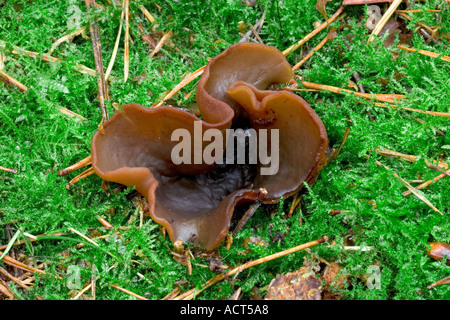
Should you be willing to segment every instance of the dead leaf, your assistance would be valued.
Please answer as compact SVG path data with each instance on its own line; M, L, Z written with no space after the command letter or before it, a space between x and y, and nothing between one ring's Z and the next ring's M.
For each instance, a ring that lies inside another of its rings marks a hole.
M317 0L316 6L315 7L318 11L324 18L325 20L329 19L327 17L326 8L325 8L328 1L331 1L329 0Z

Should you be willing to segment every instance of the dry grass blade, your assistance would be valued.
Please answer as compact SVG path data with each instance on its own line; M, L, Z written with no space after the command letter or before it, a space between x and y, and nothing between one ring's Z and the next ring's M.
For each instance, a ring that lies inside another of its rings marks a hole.
M365 93L357 92L346 89L341 88L332 86L318 84L305 81L302 81L302 83L306 88L319 90L323 90L341 94L349 93L354 95L360 97L371 100L375 100L392 103L396 100L400 100L400 99L404 98L404 95L396 94L377 94Z
M48 236L60 236L67 235L67 233L56 233L54 234L49 234L51 235L46 234L42 234L34 236L34 238L28 238L28 240L19 240L13 243L12 245L15 246L21 245L25 243L27 241L32 242L40 240L39 237ZM5 245L0 247L0 250L4 250L6 249L8 245Z
M191 74L189 75L184 79L174 88L156 105L153 107L158 107L162 105L163 105L163 103L169 99L174 95L180 90L198 77L202 74L205 67L206 66L203 66Z
M368 40L368 43L374 40L375 36L379 36L378 35L381 31L392 15L398 7L402 2L404 0L394 0L391 4L387 11L385 12L373 30Z
M18 172L17 170L12 168L8 168L2 167L0 165L0 170L3 171L9 172L15 174L19 173Z
M123 288L116 285L110 284L110 286L125 293L137 298L137 299L142 300L148 300L148 299L144 297L132 292L128 290Z
M286 56L293 51L294 51L312 38L317 34L328 26L344 11L344 7L342 5L329 19L314 30L304 38L299 41L295 44L284 50L283 53Z
M139 6L140 9L148 20L152 23L154 23L156 20L154 18L146 8L142 5Z
M57 40L53 43L51 48L47 54L50 55L51 55L56 48L60 45L65 42L69 42L71 40L75 37L82 34L85 39L87 37L85 33L86 33L86 27L84 26L64 36Z
M90 284L81 290L76 296L71 299L72 300L78 300L84 293L90 289L91 289L92 285L92 283L90 283Z
M415 189L418 190L425 188L435 182L445 177L450 175L450 169L446 171L446 172L439 175L434 178L423 183L417 186ZM409 190L402 193L403 196L408 196L413 193L412 190Z
M12 77L6 73L4 71L0 70L0 80L7 84L15 85L15 86L19 88L20 91L24 92L28 90L27 86L24 85L17 80Z
M78 235L90 243L96 246L99 246L99 244L95 242L95 241L88 237L82 234L82 233L75 229L71 227L69 227L69 230L74 233Z
M116 39L112 55L106 71L105 74L105 80L108 80L109 77L113 67L117 54L120 40L123 24L124 16L125 12L123 9L121 15L120 19L119 30Z
M64 107L60 106L58 109L58 111L65 115L70 116L68 117L73 117L82 120L87 120L86 118Z
M176 300L189 300L193 299L196 295L218 282L228 277L232 276L245 270L256 265L270 261L284 256L322 243L327 241L329 237L325 236L320 239L303 244L290 249L285 250L281 252L276 253L257 260L251 261L235 268L225 274L219 274L214 277L206 282L200 289L193 289L182 294L173 299Z
M409 48L401 45L398 45L397 47L403 50L411 52L416 52L420 54L428 56L434 58L439 58L444 61L449 62L450 62L450 56L445 56L437 53L424 50L418 50L413 48Z
M398 175L398 174L394 172L393 174L396 178L400 179L405 186L417 197L425 203L431 208L442 215L444 214L434 206L419 190L415 188L409 183ZM390 171L388 168L377 160L376 159L376 164L380 166L383 166L386 170Z

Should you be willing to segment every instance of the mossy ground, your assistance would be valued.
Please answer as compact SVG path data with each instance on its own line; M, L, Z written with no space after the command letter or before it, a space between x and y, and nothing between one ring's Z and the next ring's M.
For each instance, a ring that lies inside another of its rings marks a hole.
M55 40L68 33L68 20L74 13L73 5L80 9L80 25L88 26L88 18L84 1L4 0L0 2L0 39L6 43L2 51L6 56L4 71L28 87L24 94L11 85L0 84L0 166L17 169L17 174L0 171L0 244L8 244L6 226L31 234L67 232L70 227L90 236L110 234L109 241L97 240L99 246L75 247L83 239L71 234L69 239L45 239L13 248L17 256L33 257L35 262L46 262L46 276L36 276L33 288L28 292L10 286L18 299L70 299L68 280L72 266L80 267L80 286L87 284L95 273L97 299L134 299L109 285L115 284L151 299L160 299L174 289L174 283L183 279L182 291L203 284L216 274L205 267L210 261L198 257L192 261L192 274L172 257L173 244L160 232L160 226L148 218L139 229L139 212L126 196L133 188L108 196L101 188L102 180L95 176L88 177L67 190L66 185L78 172L60 178L56 170L68 167L89 155L91 138L101 119L96 78L73 71L79 63L95 69L91 41L79 37L58 47L52 55L61 58L62 63L50 63L24 56L9 54L14 46L41 53L47 52ZM323 169L316 184L303 190L301 205L290 218L286 216L292 200L287 198L280 206L261 208L234 240L229 250L223 245L217 249L226 265L235 266L327 235L331 241L310 250L325 260L338 262L349 275L348 285L341 290L344 299L450 299L449 285L427 290L428 285L448 275L450 270L445 263L431 260L426 254L427 244L432 241L449 242L450 179L443 179L423 190L424 194L444 215L438 214L415 196L404 197L405 186L393 173L407 180L429 180L440 173L426 167L425 159L448 161L450 141L448 118L381 108L353 96L322 92L300 92L322 119L328 131L331 147L338 147L346 127L351 126L351 132L337 160ZM283 50L312 31L316 21L323 22L323 18L315 8L316 1L259 1L256 7L248 7L240 1L161 1L130 1L131 22L130 79L146 73L141 83L129 80L123 84L123 35L112 74L117 80L110 82L111 101L121 104L134 102L147 106L157 102L187 74L206 64L207 60L241 39L238 28L239 21L254 24L266 10L266 19L259 36L265 43ZM365 5L346 7L347 17L332 24L338 31L337 37L318 52L296 72L307 81L347 88L353 72L358 72L366 92L406 94L407 100L402 106L425 110L450 112L450 62L402 51L393 62L393 47L385 48L379 38L367 45L368 31L363 25L367 18ZM199 295L197 299L225 299L241 286L244 300L268 285L275 275L297 270L310 255L304 251L243 271L236 278L221 282ZM120 21L120 8L110 5L108 1L97 1L105 8L92 10L98 19L104 64L109 63ZM155 58L149 58L150 47L141 38L138 23L149 33L152 26L139 9L142 3L155 16L160 31L172 30L174 46L165 46ZM413 13L413 21L406 26L413 31L415 22L421 21L430 26L441 26L440 34L450 33L450 7L441 0L431 0L426 2L412 1L414 9L442 7L442 13ZM449 42L442 38L442 44L429 43L415 32L411 46L450 56ZM378 156L374 148L384 148L420 156L415 163ZM381 269L381 289L369 288L360 278L374 264ZM287 58L294 65L325 36L325 30ZM244 240L250 236L263 238L267 247L249 243L251 251L244 255ZM195 83L191 83L174 97L173 103L186 104L195 100L183 101L184 96L194 88ZM355 246L371 246L370 251L350 251L343 248L350 234ZM57 111L61 105L88 119L80 122ZM107 219L114 226L114 230L103 230L97 216ZM330 15L338 9L340 1L329 1L327 10ZM330 209L352 210L341 215L330 216ZM122 239L114 235L120 226L131 227L121 231ZM375 160L382 162L390 169L375 165ZM283 233L280 241L272 236Z

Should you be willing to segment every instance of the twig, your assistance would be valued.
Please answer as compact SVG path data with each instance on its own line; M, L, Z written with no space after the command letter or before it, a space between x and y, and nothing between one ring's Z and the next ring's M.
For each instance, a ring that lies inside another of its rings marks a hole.
M317 28L314 30L304 38L299 41L295 44L284 50L283 53L286 56L293 51L294 51L308 41L313 37L332 23L344 10L344 6L340 6L340 8L326 21Z
M68 174L76 170L84 167L91 164L92 162L92 157L90 154L89 156L78 162L64 169L58 170L58 175L63 176Z
M0 165L0 170L16 174L19 172L17 170L12 168L8 168L2 167Z
M427 181L417 186L415 189L419 190L422 189L443 178L450 175L450 169L445 172L447 173L443 173L430 180ZM402 193L403 196L408 196L412 193L414 193L410 190L409 190Z
M69 189L76 183L80 180L85 178L95 173L94 169L91 166L90 168L86 170L71 180L66 186L67 189Z
M132 292L128 290L123 288L116 285L110 284L110 286L125 293L135 297L140 300L148 300L148 299L144 297Z
M394 0L391 4L387 11L385 12L373 30L368 40L368 44L369 43L374 40L375 36L379 36L378 35L381 31L392 15L401 3L404 0Z
M18 87L20 91L24 92L28 90L27 86L24 85L17 80L12 77L6 73L2 70L0 70L0 80L7 84L9 84L14 85Z
M350 93L356 96L371 100L376 100L393 103L396 100L402 99L405 95L395 94L377 94L357 92L350 90L332 86L313 83L305 81L302 81L302 84L307 88L313 89L330 91L339 94Z
M109 118L107 108L106 110L105 100L109 100L108 94L108 90L105 78L103 67L103 63L99 33L98 23L94 21L90 20L89 24L92 44L94 57L97 76L97 82L99 94L99 99L103 122ZM86 0L87 8L88 12L90 8L89 3L93 4L93 0Z
M409 48L401 45L398 45L397 47L403 50L411 52L416 52L420 54L428 56L434 58L438 58L438 57L442 60L448 62L450 62L450 56L446 56L436 53L424 50L418 50L413 48Z
M285 250L281 252L277 253L252 261L246 263L233 269L225 274L219 274L214 277L206 282L201 288L197 290L196 288L190 290L180 295L172 300L189 300L193 299L196 295L218 282L228 277L232 276L245 270L249 268L290 254L322 243L328 240L328 236L324 236L317 240L300 245L290 249Z

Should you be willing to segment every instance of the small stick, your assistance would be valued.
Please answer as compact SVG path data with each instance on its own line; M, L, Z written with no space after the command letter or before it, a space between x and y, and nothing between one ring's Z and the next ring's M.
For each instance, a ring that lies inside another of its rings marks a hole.
M304 38L299 41L295 44L284 50L283 53L286 56L293 51L294 51L312 38L321 31L331 24L344 10L344 6L340 6L338 10L327 20L317 28L314 30Z
M124 0L125 21L125 27L124 48L124 83L127 81L129 73L129 0Z
M6 73L4 71L0 70L0 80L7 84L9 84L14 85L18 87L20 91L24 92L28 90L27 86L24 85L17 80L12 77Z
M397 47L403 50L411 52L416 52L420 54L428 56L434 58L438 58L438 57L442 60L448 62L450 62L450 56L444 56L440 54L424 50L418 50L413 48L409 48L401 45L398 45Z
M66 186L66 187L68 190L76 183L80 180L85 178L95 173L94 169L91 166L90 168L80 174L71 180Z
M387 11L385 12L373 30L368 40L368 44L369 43L374 40L375 36L377 36L388 21L389 19L398 7L401 4L402 0L394 0L391 4Z
M202 287L202 288L197 290L196 288L190 290L180 295L172 300L189 300L193 299L196 295L218 282L226 278L234 275L254 266L279 258L304 249L309 248L327 241L329 237L324 236L317 240L306 243L271 255L252 261L246 263L231 270L225 274L219 274L214 277L206 282Z
M19 172L17 170L12 168L8 168L2 167L0 165L0 170L16 174Z
M402 99L405 95L397 94L376 94L357 92L350 90L332 86L313 83L305 81L302 81L302 84L307 88L330 91L336 93L340 94L349 93L353 94L356 96L371 100L376 100L393 103L397 99Z
M9 273L4 269L0 267L0 273L7 277L15 283L24 289L28 291L31 289L27 286L21 281L20 280Z
M58 170L58 175L63 176L68 174L76 170L84 167L88 165L92 164L92 157L90 154L89 156L78 162L73 165L69 166L69 167L64 169Z
M139 7L140 9L148 20L151 22L149 23L154 23L156 21L152 15L150 13L144 6L145 5L140 5Z
M110 286L118 290L135 297L140 300L148 300L148 299L144 297L132 292L128 290L123 288L116 285L110 284Z
M446 284L450 284L450 276L448 276L444 278L428 286L427 285L427 289L432 289L436 287L437 286Z
M417 186L416 189L418 190L422 189L443 178L449 175L450 175L450 169L446 171L446 172L439 175L434 178L423 183ZM412 192L413 191L409 190L402 193L403 196L409 196Z

